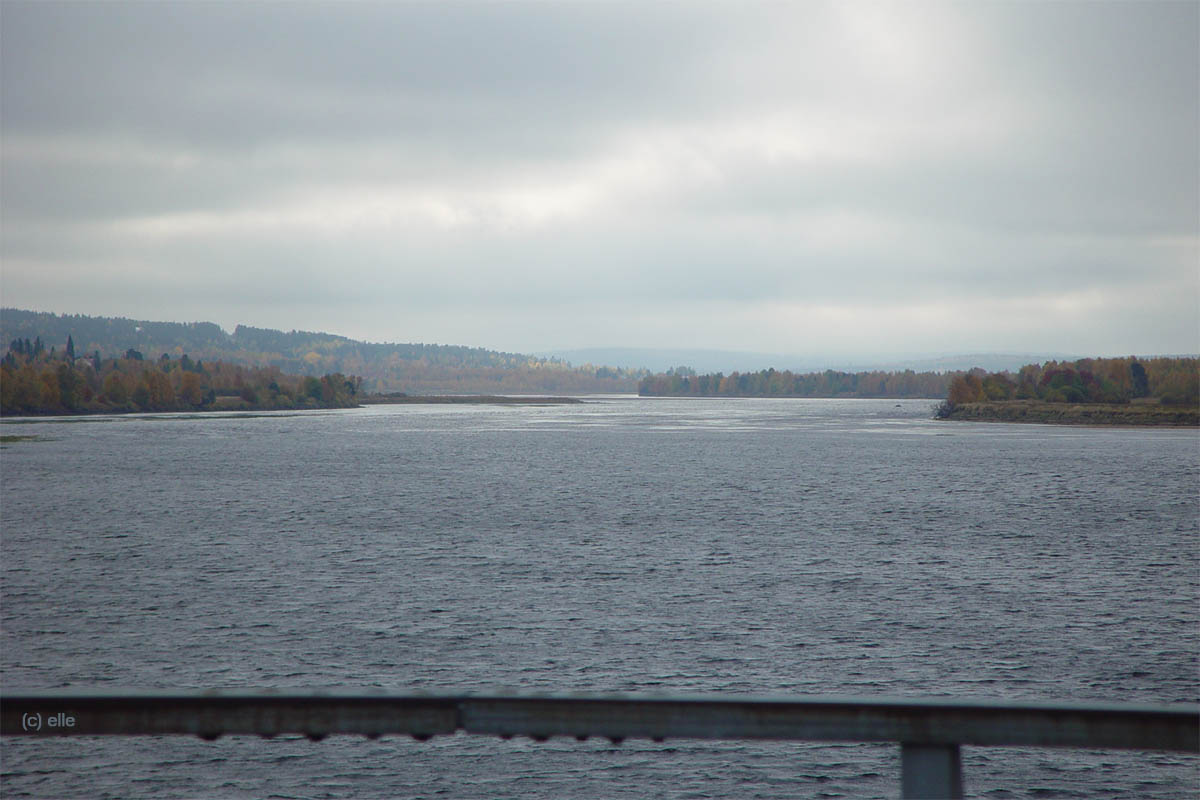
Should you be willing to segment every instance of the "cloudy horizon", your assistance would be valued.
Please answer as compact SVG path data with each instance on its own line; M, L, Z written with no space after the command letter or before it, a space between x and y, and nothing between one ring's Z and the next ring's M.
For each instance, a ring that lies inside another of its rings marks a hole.
M1197 3L1014 4L998 3L593 4L589 3L6 3L0 5L0 292L4 306L55 312L325 331L370 341L425 341L524 352L596 347L711 348L851 359L940 352L1189 353L1200 349L1200 9Z

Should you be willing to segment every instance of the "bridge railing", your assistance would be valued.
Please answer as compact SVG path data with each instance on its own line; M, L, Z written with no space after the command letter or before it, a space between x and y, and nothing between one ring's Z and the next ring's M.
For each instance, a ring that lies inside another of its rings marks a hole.
M107 693L58 690L0 696L0 734L5 736L194 735L207 739L240 734L268 737L300 733L316 741L332 734L384 735L402 734L421 739L458 732L544 740L554 736L603 737L618 742L628 738L745 739L824 741L890 741L900 743L902 798L962 797L962 745L1055 747L1200 752L1200 705L1052 704L950 699L896 699L833 697L778 698L593 695L415 694L324 692L223 691Z

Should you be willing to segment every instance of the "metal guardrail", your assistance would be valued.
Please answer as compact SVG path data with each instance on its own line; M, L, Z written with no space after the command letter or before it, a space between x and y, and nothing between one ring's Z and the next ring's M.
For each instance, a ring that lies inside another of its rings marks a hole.
M239 733L267 737L300 733L316 741L332 734L386 735L405 734L420 739L459 732L545 740L553 736L602 737L618 743L626 738L757 739L824 741L893 741L901 744L902 798L962 798L961 745L1163 750L1200 753L1200 705L1049 704L947 699L899 699L820 697L798 699L572 695L407 695L383 693L320 692L304 693L218 691L109 693L61 690L0 696L0 735L52 736L188 734L210 739Z

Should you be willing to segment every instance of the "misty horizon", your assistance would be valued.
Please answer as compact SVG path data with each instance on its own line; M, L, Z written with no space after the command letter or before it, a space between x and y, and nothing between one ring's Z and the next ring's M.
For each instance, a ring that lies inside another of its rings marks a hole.
M334 331L310 331L293 328L275 329L239 322L228 328L206 319L176 320L118 318L133 324L214 325L224 336L233 338L239 329L264 330L287 334L308 334L338 338L370 345L426 345L470 348L561 361L575 367L587 365L649 370L660 373L674 368L685 367L704 373L754 372L771 368L796 372L813 372L831 369L843 371L886 371L947 372L979 368L994 372L1014 371L1027 364L1038 364L1049 361L1074 361L1084 358L1135 357L1194 357L1196 353L1136 353L1132 352L1076 354L1048 350L1030 353L975 352L885 353L854 360L828 356L696 348L625 347L621 348L548 348L529 352L503 351L487 345L455 342L381 342L354 339ZM2 308L0 313L50 314L62 319L79 316L90 319L107 319L96 315L70 315L30 309Z

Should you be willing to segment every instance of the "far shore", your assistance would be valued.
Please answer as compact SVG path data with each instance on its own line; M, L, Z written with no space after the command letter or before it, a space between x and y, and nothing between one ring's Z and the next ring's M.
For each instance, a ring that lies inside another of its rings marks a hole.
M1195 407L1164 405L1152 403L1106 404L1070 404L1018 400L959 404L940 413L938 419L981 422L1005 422L1077 425L1180 427L1200 427L1200 410Z
M401 404L486 404L521 405L580 404L585 401L575 397L554 396L467 395L409 395L401 393L369 395L359 398L360 405Z

